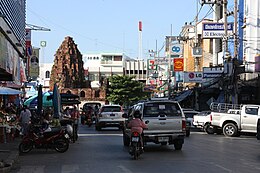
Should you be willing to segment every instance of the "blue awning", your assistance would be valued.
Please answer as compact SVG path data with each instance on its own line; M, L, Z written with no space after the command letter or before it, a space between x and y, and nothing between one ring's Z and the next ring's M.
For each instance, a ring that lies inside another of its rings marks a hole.
M183 92L178 96L176 98L175 96L174 100L180 102L182 101L193 93L193 90L187 90Z

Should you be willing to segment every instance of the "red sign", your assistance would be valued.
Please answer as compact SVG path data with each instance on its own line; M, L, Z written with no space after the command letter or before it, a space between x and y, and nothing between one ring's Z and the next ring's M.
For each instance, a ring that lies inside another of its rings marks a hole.
M182 58L175 58L174 61L174 71L183 71L184 69L184 59Z

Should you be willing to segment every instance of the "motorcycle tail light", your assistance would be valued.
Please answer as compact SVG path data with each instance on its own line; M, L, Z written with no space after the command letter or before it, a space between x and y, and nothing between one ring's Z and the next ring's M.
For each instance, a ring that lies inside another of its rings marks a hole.
M137 132L133 132L133 136L139 136L139 133Z

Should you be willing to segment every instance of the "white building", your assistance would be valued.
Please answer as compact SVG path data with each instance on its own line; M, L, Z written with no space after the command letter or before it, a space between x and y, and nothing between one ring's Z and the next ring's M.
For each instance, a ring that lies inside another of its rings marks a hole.
M39 76L38 80L39 84L41 84L43 86L43 90L44 92L49 90L49 84L51 75L51 71L52 69L53 63L41 63L40 65Z
M244 48L243 46L244 52L244 59L246 64L245 65L246 71L251 72L259 72L260 70L260 64L256 64L255 65L255 61L260 63L260 59L256 59L255 57L260 54L260 39L259 41L260 35L260 19L259 21L260 15L260 1L258 0L245 0L244 3L244 41Z
M129 75L127 76L135 75L137 80L143 81L145 82L147 78L146 67L147 69L146 63L147 65L146 61L140 60L135 60L127 56L123 53L101 53L99 54L87 54L83 55L84 67L85 70L87 75L87 80L91 80L91 87L93 88L97 88L100 86L100 82L99 82L102 77L108 77L114 75Z

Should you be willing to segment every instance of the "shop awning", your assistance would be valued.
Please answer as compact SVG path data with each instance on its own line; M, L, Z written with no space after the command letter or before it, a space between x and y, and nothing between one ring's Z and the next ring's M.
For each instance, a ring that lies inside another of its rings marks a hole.
M0 95L17 95L22 94L22 91L10 88L6 87L4 87L0 86Z
M174 100L180 102L182 101L193 93L193 90L187 90L183 92L178 96L176 98L175 96Z

